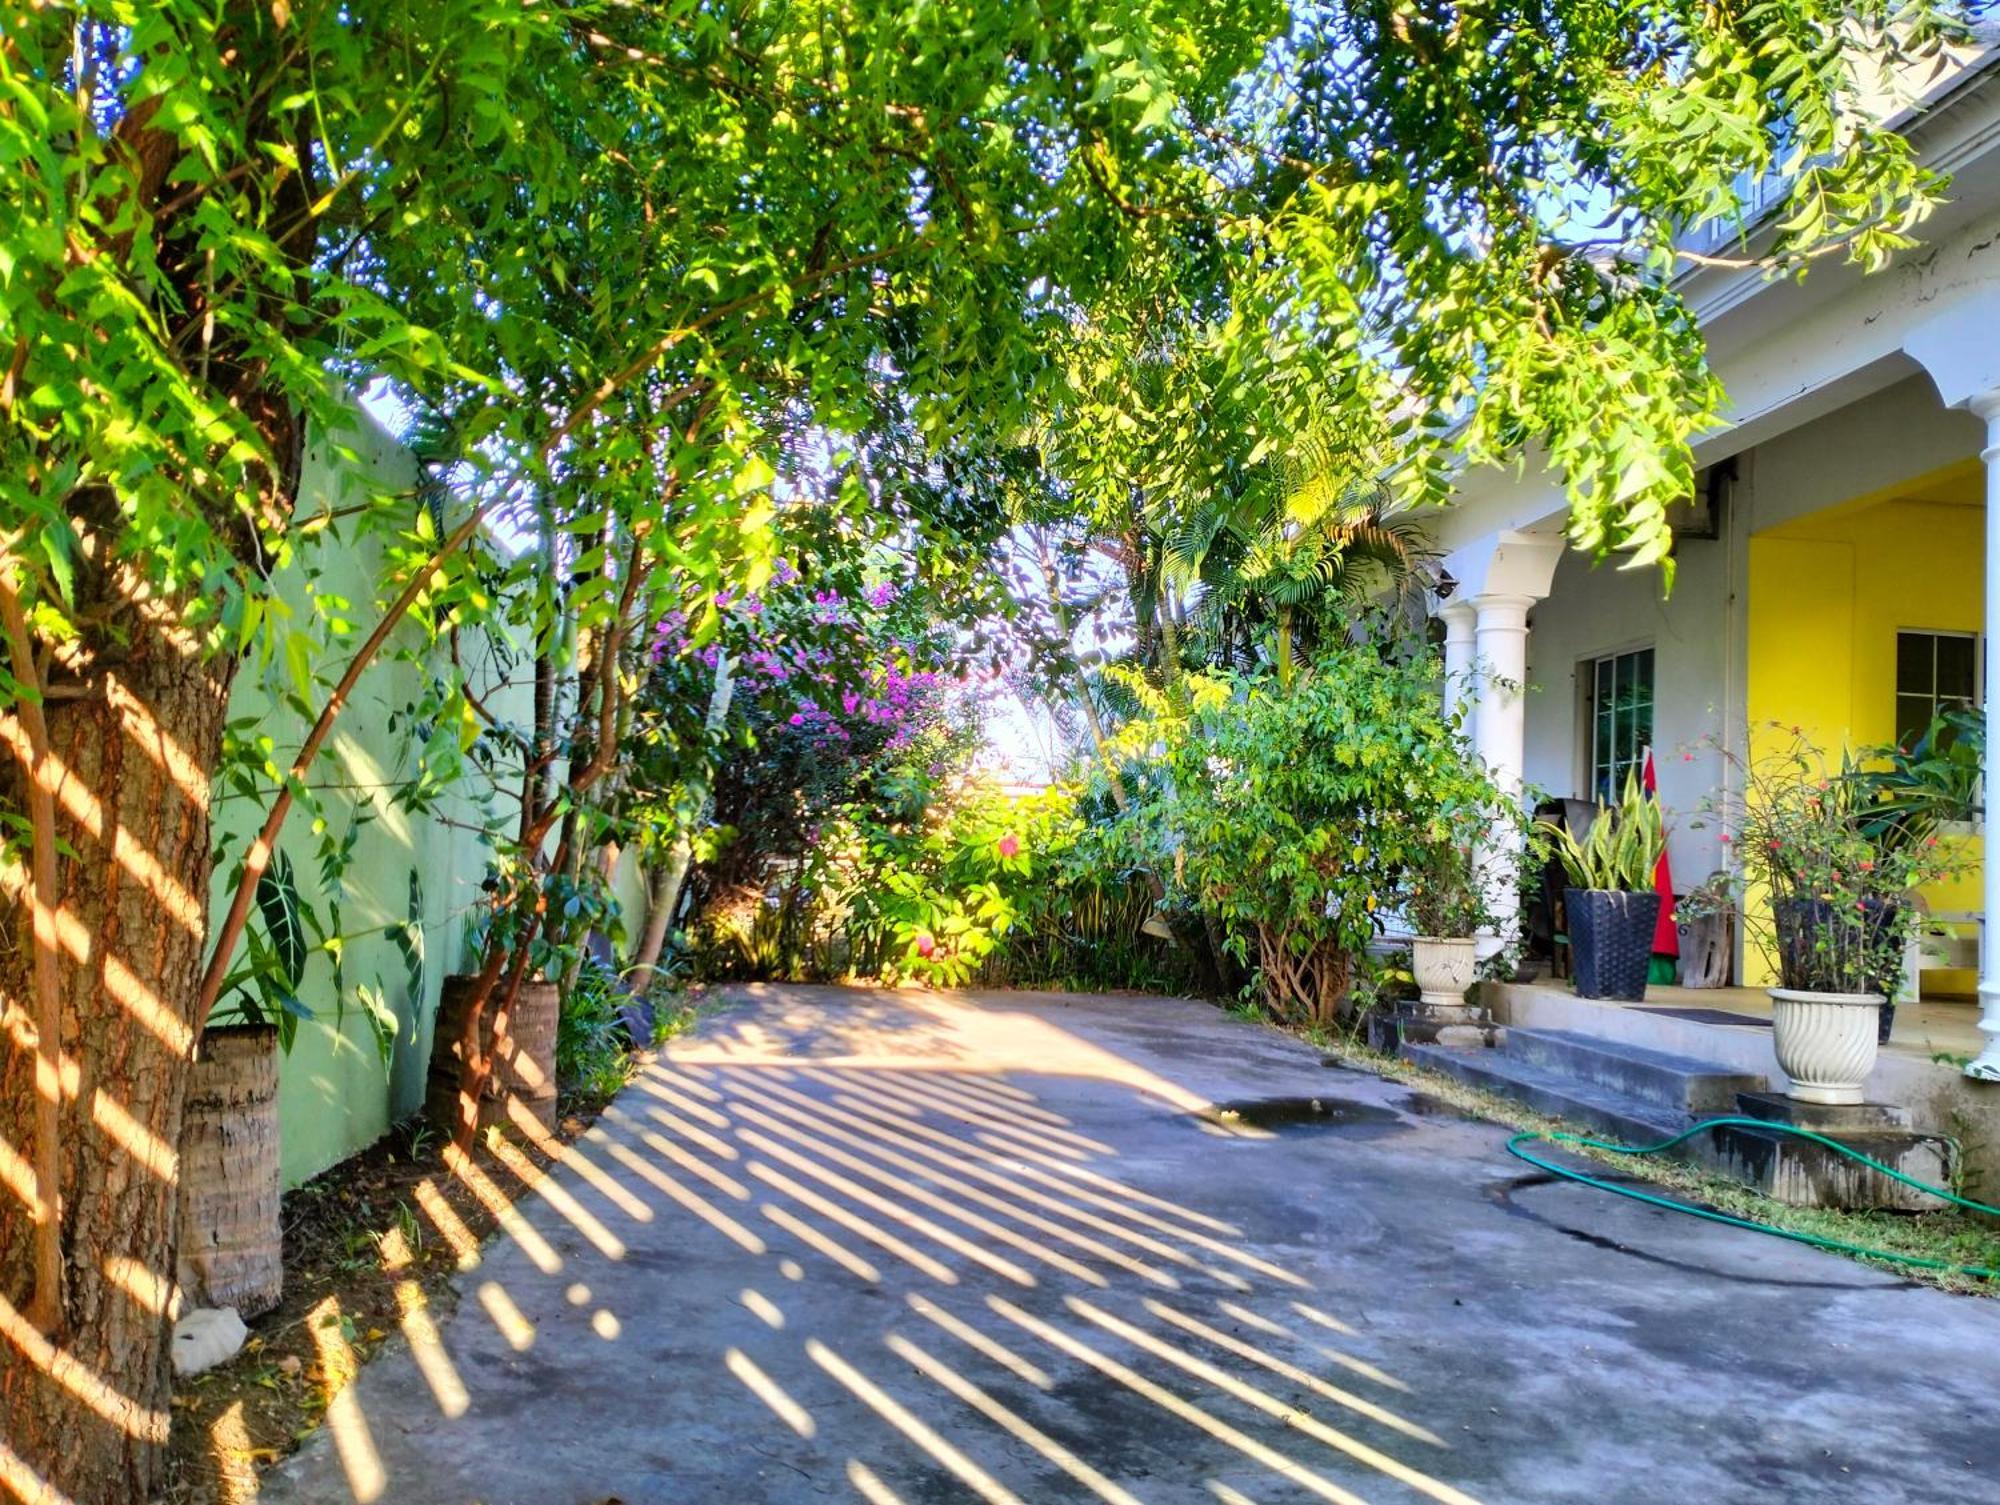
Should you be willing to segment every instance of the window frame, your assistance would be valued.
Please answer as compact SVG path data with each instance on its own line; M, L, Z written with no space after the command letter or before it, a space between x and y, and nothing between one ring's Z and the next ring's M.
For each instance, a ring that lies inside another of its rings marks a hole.
M1626 770L1643 771L1644 757L1656 737L1659 699L1658 653L1655 642L1635 642L1581 660L1578 670L1582 717L1581 756L1583 789L1587 798L1614 801L1620 796ZM1619 749L1617 710L1613 706L1610 733L1612 745L1610 758L1601 758L1600 732L1604 724L1599 703L1601 675L1608 670L1611 677L1610 692L1614 698L1618 692L1618 665L1629 661L1635 665L1644 659L1646 683L1644 736L1635 736L1631 749ZM1599 767L1604 768L1611 788L1599 782Z
M1939 695L1936 645L1939 640L1948 639L1970 643L1972 651L1970 709L1979 710L1984 706L1986 697L1986 646L1983 632L1965 630L1898 626L1895 630L1891 696L1892 736L1897 745L1905 746L1902 713L1904 700L1927 699L1930 713L1923 719L1926 727L1930 725L1947 699ZM1902 669L1903 641L1907 636L1931 639L1931 656L1928 692L1904 690ZM1949 700L1955 704L1961 697L1950 696Z

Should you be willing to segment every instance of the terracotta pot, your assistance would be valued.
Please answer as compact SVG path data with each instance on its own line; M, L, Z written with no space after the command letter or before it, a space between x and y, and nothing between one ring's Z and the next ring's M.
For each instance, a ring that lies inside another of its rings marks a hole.
M1476 976L1475 941L1471 938L1416 937L1411 944L1412 972L1424 1003L1433 1006L1461 1006Z
M1881 995L1825 993L1777 988L1768 990L1773 1003L1774 1048L1780 1067L1789 1080L1788 1096L1800 1101L1823 1104L1857 1104L1864 1101L1864 1085L1876 1061L1879 1015L1885 1001Z

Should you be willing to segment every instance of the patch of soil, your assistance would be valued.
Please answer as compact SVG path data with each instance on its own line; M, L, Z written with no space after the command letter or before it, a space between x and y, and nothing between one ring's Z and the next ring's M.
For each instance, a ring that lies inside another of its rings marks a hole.
M471 1261L497 1222L494 1205L519 1199L526 1179L548 1168L557 1145L571 1141L596 1116L596 1104L563 1116L551 1141L540 1147L517 1136L481 1143L464 1175L445 1166L446 1138L419 1118L406 1121L372 1146L285 1195L282 1206L284 1298L279 1308L253 1320L244 1349L226 1365L175 1383L166 1488L160 1505L240 1505L257 1499L257 1473L291 1453L318 1425L328 1406L374 1352L403 1326L411 1309L440 1325L455 1303L450 1277Z

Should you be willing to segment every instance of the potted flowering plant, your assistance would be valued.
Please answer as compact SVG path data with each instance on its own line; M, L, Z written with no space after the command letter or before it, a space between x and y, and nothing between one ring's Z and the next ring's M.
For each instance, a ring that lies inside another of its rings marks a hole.
M1908 941L1921 915L1915 891L1945 874L1951 861L1934 834L1900 832L1885 841L1869 776L1849 754L1830 772L1824 755L1794 727L1787 743L1743 767L1738 850L1744 874L1768 902L1768 921L1754 904L1746 906L1746 921L1780 978L1772 990L1775 1053L1798 1101L1857 1104L1891 1020L1889 1012Z
M1573 984L1580 997L1638 1002L1644 995L1661 900L1653 884L1667 835L1660 804L1644 793L1636 773L1630 773L1617 806L1600 805L1582 837L1548 822L1555 851L1572 886L1565 889L1564 912L1573 961Z
M1416 933L1411 942L1411 969L1423 1003L1435 1006L1461 1005L1477 973L1475 933L1488 917L1473 853L1480 820L1479 810L1468 806L1461 811L1442 813L1407 858L1401 896L1401 911Z

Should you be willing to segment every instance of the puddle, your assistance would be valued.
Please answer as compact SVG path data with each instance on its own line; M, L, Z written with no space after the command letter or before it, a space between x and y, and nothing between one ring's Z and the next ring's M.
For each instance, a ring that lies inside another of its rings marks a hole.
M1320 1095L1243 1100L1217 1104L1197 1116L1205 1122L1233 1130L1261 1131L1269 1135L1329 1130L1394 1132L1407 1127L1398 1113L1391 1109L1324 1094Z

